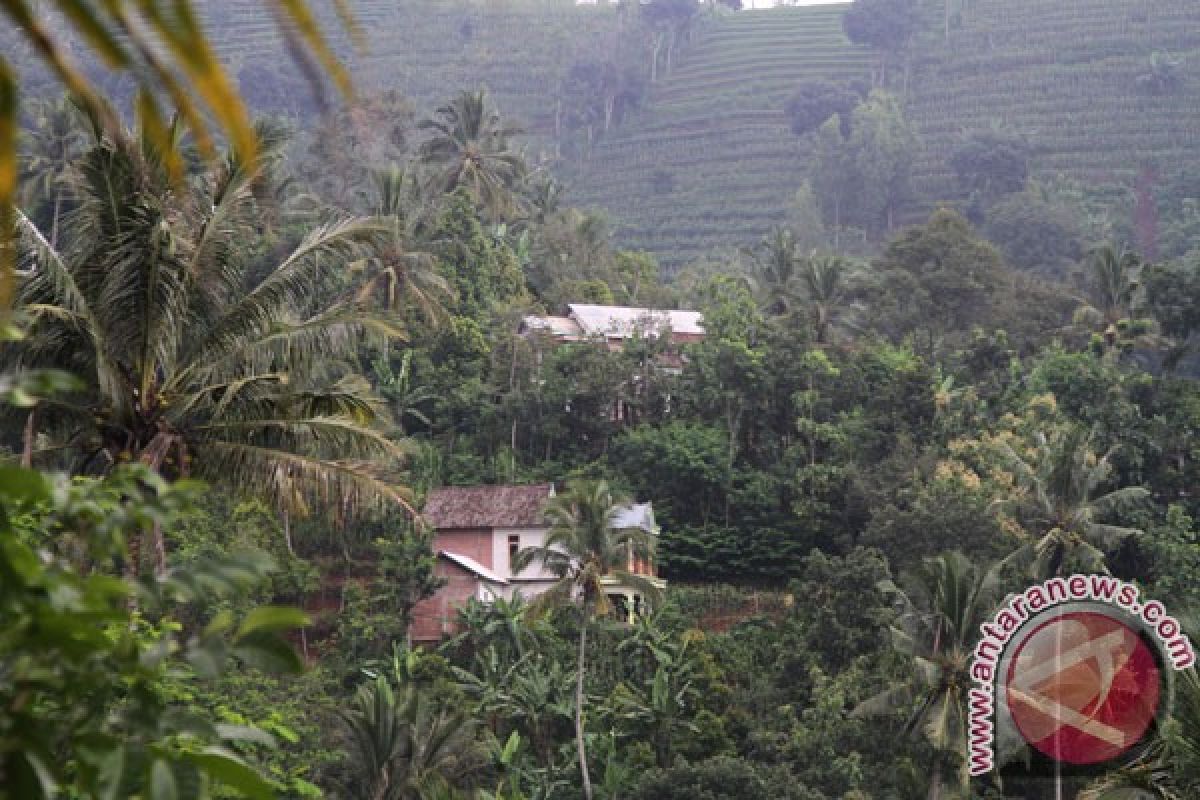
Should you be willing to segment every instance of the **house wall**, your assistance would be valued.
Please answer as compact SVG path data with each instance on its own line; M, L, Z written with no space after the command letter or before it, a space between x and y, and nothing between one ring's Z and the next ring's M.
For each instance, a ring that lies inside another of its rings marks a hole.
M540 579L551 581L555 579L554 575L546 570L540 563L532 565L518 576L513 574L508 545L509 535L520 536L520 548L544 546L548 532L548 528L519 528L515 529L499 528L494 530L492 541L492 561L489 565L500 576L510 579L517 577L521 579Z
M457 631L456 620L458 611L473 597L484 603L490 603L499 597L508 597L510 593L508 587L493 584L445 559L439 559L434 571L436 575L447 582L433 596L422 601L413 609L410 635L414 642L434 642Z
M509 588L510 599L515 598L518 594L526 600L531 600L539 595L544 593L554 586L557 581L540 580L538 581L519 581L512 584Z
M502 565L495 561L494 539L491 529L471 529L467 530L440 530L435 533L432 547L434 552L447 551L470 558L502 575L506 575L507 554Z

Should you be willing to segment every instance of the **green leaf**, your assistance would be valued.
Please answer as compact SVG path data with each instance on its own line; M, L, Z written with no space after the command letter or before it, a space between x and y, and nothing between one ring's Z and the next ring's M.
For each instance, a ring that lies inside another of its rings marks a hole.
M219 635L231 629L234 621L232 613L228 610L223 610L216 614L213 618L206 626L204 630L204 634L205 638Z
M276 744L274 737L264 730L255 727L227 724L216 724L216 731L221 740L252 742L274 748Z
M150 779L150 800L178 800L178 791L174 775L169 764L161 759L156 759L152 764Z
M299 609L290 607L272 606L264 606L252 610L244 619L237 635L238 639L254 634L287 631L311 624L308 615Z
M33 504L48 500L50 495L50 487L48 481L37 471L12 467L0 467L0 497L12 504L18 505Z
M41 399L80 390L84 387L84 383L73 375L65 371L49 369L27 370L17 375L10 374L0 375L0 401L21 408L27 408L36 405Z
M277 672L299 672L303 670L303 663L293 648L286 640L270 634L255 634L239 641L234 650L234 654L252 666L268 671Z
M219 640L209 640L201 644L189 647L185 657L187 662L196 672L201 677L212 679L220 676L223 670L226 658L224 643Z
M26 750L13 753L6 758L0 761L0 769L6 777L6 789L12 791L11 797L29 798L29 800L52 797L57 794L58 786L46 765L34 752Z
M93 765L96 771L95 788L98 792L97 800L119 800L126 768L126 747L110 736L97 736L88 740L85 746L82 742L80 749L82 760Z
M209 747L198 753L190 753L185 756L200 769L216 780L238 790L244 795L252 799L272 800L274 796L274 787L262 776L231 752L224 748L216 747Z
M521 742L521 738L518 732L514 730L510 735L505 744L502 750L500 759L503 764L507 765L511 764Z

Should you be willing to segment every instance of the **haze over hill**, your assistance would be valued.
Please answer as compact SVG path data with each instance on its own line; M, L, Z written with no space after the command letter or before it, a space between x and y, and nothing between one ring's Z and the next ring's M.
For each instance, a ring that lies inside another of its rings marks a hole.
M344 35L337 42L364 92L397 89L424 115L464 86L486 86L502 112L526 129L528 155L566 182L568 201L604 210L619 246L650 250L671 270L720 250L749 246L788 217L793 197L811 168L812 138L792 135L785 107L789 96L802 81L869 85L877 52L848 42L841 23L847 4L780 7L737 12L706 6L680 37L673 63L648 82L650 69L635 49L652 45L613 4L578 5L570 0L512 0L490 3L442 0L418 3L357 0L353 4L365 36L366 50L357 53ZM908 198L896 210L895 223L918 221L940 202L968 202L949 162L953 152L971 132L994 130L1022 139L1028 150L1029 174L1044 181L1104 187L1109 194L1127 195L1197 161L1200 149L1200 7L1192 0L975 0L945 19L932 12L888 81L919 140ZM221 53L256 108L299 115L303 124L317 113L303 78L290 62L276 28L258 4L213 0L202 7ZM642 82L606 131L596 122L590 147L564 105L571 68L606 60ZM1174 82L1170 91L1146 91L1143 83L1169 65Z
M809 143L791 134L783 106L800 80L868 81L871 57L869 50L848 43L840 23L845 6L828 6L784 7L732 15L711 21L695 34L676 67L650 90L637 117L599 142L589 157L563 167L574 199L606 209L615 223L618 237L629 245L650 250L666 263L675 266L702 256L713 248L754 244L773 224L783 222L790 199L805 178Z
M947 40L928 38L914 55L905 104L908 117L923 144L914 171L915 200L907 219L941 201L961 200L948 161L963 133L998 126L1025 137L1031 147L1031 173L1045 177L1060 173L1089 182L1131 182L1145 165L1156 164L1165 171L1200 159L1200 7L1188 0L1167 0L1149 5L1131 0L980 0L971 5ZM870 52L847 43L841 28L842 6L768 9L716 19L695 36L676 70L651 89L639 116L599 144L589 160L567 169L577 200L609 209L622 242L654 251L671 264L681 264L715 246L749 245L786 216L786 207L808 168L806 143L790 134L783 104L799 80L868 78ZM1138 91L1137 80L1158 51L1183 61L1183 82L1176 92L1158 96Z
M485 85L503 110L531 133L530 152L553 159L553 170L566 181L570 200L605 210L620 245L651 250L668 267L677 267L717 249L749 245L787 217L790 201L809 169L810 140L792 135L784 108L791 91L802 81L869 82L876 53L847 41L840 21L846 5L801 6L705 15L693 23L671 69L646 87L639 106L587 148L561 124L562 85L573 63L615 50L620 21L614 6L540 0L483 4L441 0L422 4L360 1L355 6L368 38L367 54L354 58L355 75L364 87L398 89L427 110L462 86ZM911 197L897 219L914 222L940 201L964 201L948 160L965 133L995 128L1025 138L1031 175L1045 179L1062 173L1076 180L1130 187L1151 166L1161 173L1195 162L1200 151L1200 10L1192 0L1071 0L975 0L946 24L933 19L911 46L907 78L893 77L889 90L898 93L921 144L914 166ZM224 53L244 74L244 85L255 97L256 67L284 56L268 22L243 4L214 3L210 14ZM1159 58L1177 63L1180 82L1170 93L1140 91L1138 80ZM263 105L292 103L304 94L299 83L276 98L263 92Z

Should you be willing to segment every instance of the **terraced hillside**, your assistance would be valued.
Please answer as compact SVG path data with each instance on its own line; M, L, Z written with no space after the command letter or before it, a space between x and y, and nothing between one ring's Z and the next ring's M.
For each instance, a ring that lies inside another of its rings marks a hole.
M1024 134L1032 145L1034 175L1064 174L1088 183L1132 183L1136 174L1151 164L1166 172L1183 164L1200 162L1200 2L1186 0L974 0L947 41L932 31L916 46L906 112L925 144L913 174L916 200L903 216L915 221L938 202L958 199L948 160L963 132L998 125ZM678 69L654 88L638 120L598 145L591 161L570 172L578 201L609 209L623 245L649 248L674 267L717 247L751 244L784 215L789 199L805 173L805 147L788 132L782 108L790 89L803 78L866 76L869 54L848 44L841 35L840 18L844 5L749 12L714 21L689 47ZM1156 50L1163 59L1179 61L1180 86L1157 96L1138 86Z
M351 0L350 4L365 36L365 48L356 50L345 35L336 36L337 49L352 70L357 85L367 89L398 89L422 109L430 109L459 89L486 86L507 114L540 138L553 134L554 93L575 55L597 45L614 31L617 16L610 7L578 6L571 0L493 0L485 3L468 0ZM262 3L243 0L209 0L201 5L222 57L236 72L251 64L299 78ZM325 11L325 30L341 31L326 2L311 5Z
M1188 0L974 0L961 28L918 61L908 113L927 145L917 170L919 192L930 201L955 196L946 157L963 130L986 128L994 123L1025 134L1033 147L1034 174L1064 173L1088 182L1130 182L1145 165L1166 169L1200 161L1200 2ZM1148 72L1155 50L1180 62L1178 89L1156 96L1138 87L1138 77Z
M1062 172L1087 182L1130 182L1149 165L1167 172L1182 164L1200 164L1200 0L972 0L947 41L934 29L915 47L906 109L925 146L915 168L916 201L904 217L915 220L937 201L957 199L947 160L963 132L998 124L1025 134L1033 147L1035 176ZM783 217L807 169L807 146L789 132L783 106L800 80L867 78L873 54L846 41L841 28L842 5L704 14L670 74L651 86L640 110L596 143L588 159L558 165L574 203L607 209L620 245L651 250L672 269L718 249L752 244ZM425 111L460 88L487 85L506 113L530 129L535 153L551 143L557 89L574 59L608 49L619 23L612 5L578 5L572 0L351 0L366 37L366 52L355 52L344 35L336 43L364 89L400 89ZM307 94L262 3L245 0L209 0L200 4L220 51L252 99L260 83L268 101ZM1179 85L1157 96L1139 84L1157 51L1161 60L1178 61ZM328 18L331 3L317 2Z
M641 114L598 143L586 163L565 167L574 202L606 208L622 245L652 250L668 267L676 267L716 249L751 244L782 218L803 176L807 157L805 146L791 133L782 107L801 78L851 79L868 77L871 53L846 41L839 22L844 6L779 8L735 14L708 21L694 36L674 70L652 87Z

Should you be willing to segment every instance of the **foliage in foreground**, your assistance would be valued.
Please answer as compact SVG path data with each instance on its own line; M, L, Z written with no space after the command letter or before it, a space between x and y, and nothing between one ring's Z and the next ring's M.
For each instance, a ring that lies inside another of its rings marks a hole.
M174 798L212 796L222 784L247 797L273 797L273 785L244 760L244 748L273 746L272 736L256 728L217 723L186 705L175 704L163 690L167 680L185 674L203 680L215 678L234 664L292 670L300 665L281 634L305 623L304 615L289 608L261 607L236 615L225 609L198 624L183 625L180 614L238 595L261 580L271 567L268 561L247 553L212 560L139 582L121 577L128 539L154 525L168 525L195 499L195 486L169 486L146 468L126 468L103 480L72 480L5 466L0 472L0 782L5 797L32 798L61 796Z

